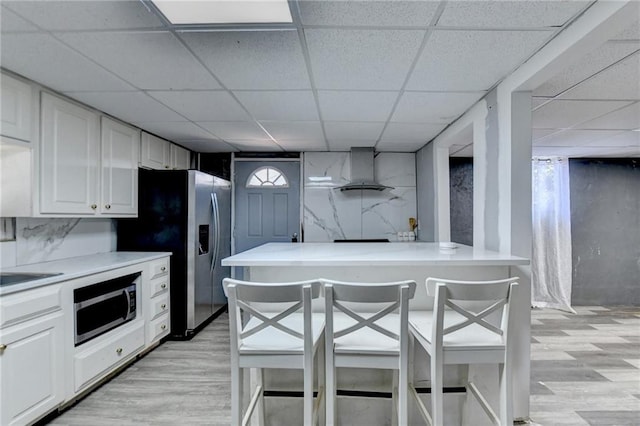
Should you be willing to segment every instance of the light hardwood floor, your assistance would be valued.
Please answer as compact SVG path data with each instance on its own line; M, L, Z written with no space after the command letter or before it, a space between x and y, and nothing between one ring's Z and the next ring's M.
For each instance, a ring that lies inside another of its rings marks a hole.
M583 425L640 425L640 308L577 307L577 316L553 310L532 310L532 347L531 414L532 424L574 426ZM228 315L223 314L189 342L166 342L58 417L50 421L53 425L228 425L230 421L230 397Z

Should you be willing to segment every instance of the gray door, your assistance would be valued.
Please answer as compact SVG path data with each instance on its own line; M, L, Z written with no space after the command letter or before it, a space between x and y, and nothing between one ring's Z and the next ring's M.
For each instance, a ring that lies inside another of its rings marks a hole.
M235 167L235 252L239 253L268 242L291 242L292 235L299 232L300 222L300 163L296 161L237 161Z

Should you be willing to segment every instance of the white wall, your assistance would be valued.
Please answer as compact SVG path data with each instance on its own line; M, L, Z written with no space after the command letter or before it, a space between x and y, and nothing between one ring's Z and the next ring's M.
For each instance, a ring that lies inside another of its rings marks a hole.
M391 190L379 191L340 191L334 188L350 182L350 152L310 152L304 154L303 211L304 241L309 242L324 242L336 239L385 238L393 241L397 240L397 231L409 231L408 219L417 215L416 194L415 153L380 153L374 158L375 179L380 183L395 188Z
M77 256L115 251L116 247L115 221L108 219L90 219L68 218L60 219L38 218L16 218L16 240L0 242L0 267L4 268Z

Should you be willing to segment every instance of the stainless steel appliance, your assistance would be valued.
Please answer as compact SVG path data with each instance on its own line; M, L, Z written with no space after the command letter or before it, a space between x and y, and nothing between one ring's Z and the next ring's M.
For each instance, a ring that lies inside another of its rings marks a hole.
M172 251L170 263L171 291L171 337L180 339L190 338L211 319L224 310L227 301L222 288L222 278L230 276L230 267L221 267L220 260L230 255L231 235L231 182L194 170L149 170L139 169L139 207L137 219L119 219L117 225L117 246L119 251Z
M137 310L136 296L141 274L136 273L80 288L74 290L74 339L75 347L108 331L136 318Z

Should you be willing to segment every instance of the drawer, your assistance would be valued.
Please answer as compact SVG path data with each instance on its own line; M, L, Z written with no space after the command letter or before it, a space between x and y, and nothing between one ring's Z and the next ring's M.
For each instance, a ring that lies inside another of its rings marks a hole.
M150 344L169 334L170 330L170 315L164 315L148 323L148 344Z
M167 292L165 294L154 298L151 300L150 307L149 319L153 320L162 315L169 312L169 296Z
M95 380L111 372L113 368L131 358L144 347L145 342L144 327L145 323L141 320L137 320L126 324L114 330L123 330L105 339L97 339L86 344L88 347L77 353L74 358L74 379L75 391L78 392Z
M150 279L154 279L161 276L167 275L169 272L169 257L161 259L150 262Z
M161 294L168 292L169 288L169 276L168 276L158 278L150 281L150 297L155 297Z
M0 297L0 328L22 322L60 309L61 307L61 285L52 285L24 291Z

